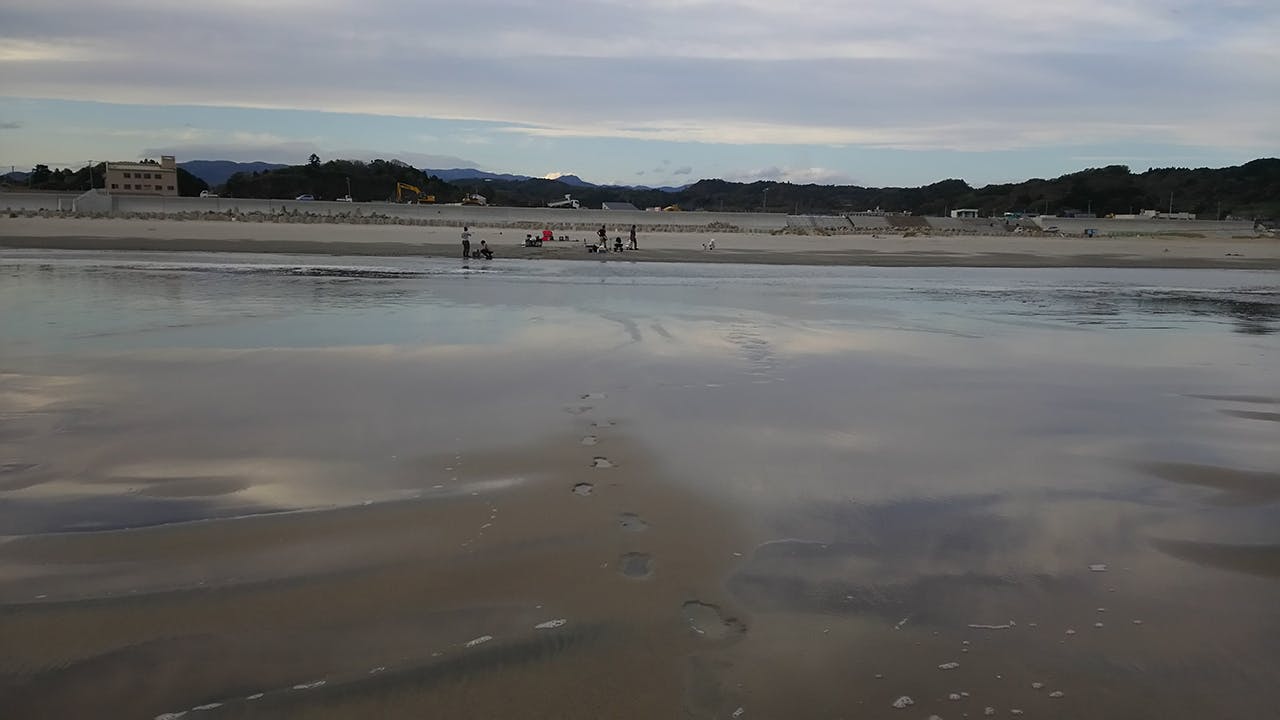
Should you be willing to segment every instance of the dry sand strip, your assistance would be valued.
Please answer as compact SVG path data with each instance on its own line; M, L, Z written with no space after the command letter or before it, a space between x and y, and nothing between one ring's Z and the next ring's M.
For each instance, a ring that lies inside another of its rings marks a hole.
M621 253L588 253L584 245L589 233L568 233L571 240L525 249L521 230L473 227L473 248L485 239L501 258L740 263L814 265L993 267L1119 267L1280 269L1280 241L1270 238L1222 235L1197 238L1162 236L1111 238L1004 236L800 235L718 232L643 232L639 238L640 250ZM35 218L0 219L0 247L85 250L241 252L384 256L459 257L459 228L386 225L292 224L194 221ZM716 250L703 249L714 238Z

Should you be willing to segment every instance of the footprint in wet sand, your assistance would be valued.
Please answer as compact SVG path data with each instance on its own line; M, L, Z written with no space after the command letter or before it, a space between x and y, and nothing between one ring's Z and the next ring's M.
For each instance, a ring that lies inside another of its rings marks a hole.
M597 428L610 428L616 426L616 422L613 420L598 420L591 423L592 427Z
M588 496L592 494L594 487L592 483L582 482L574 485L572 489L573 494L580 496Z
M581 439L581 444L585 446L595 446L598 442L598 437L595 435L587 435Z
M600 400L606 398L606 394L601 392L593 392L589 393L582 394L578 397L582 400Z
M619 514L619 524L622 529L629 532L643 532L649 528L649 524L638 515L634 513L627 512Z
M565 407L564 410L570 414L575 415L580 415L588 412L594 409L593 406L587 405L571 405Z
M597 468L612 468L616 465L603 456L597 456L593 458L592 467Z
M618 564L619 573L629 578L636 579L647 579L653 575L653 561L650 554L634 552L624 554L619 557Z
M693 631L703 637L713 640L719 640L731 638L745 634L747 628L742 622L732 617L726 618L718 606L694 600L684 602L682 609L682 615Z

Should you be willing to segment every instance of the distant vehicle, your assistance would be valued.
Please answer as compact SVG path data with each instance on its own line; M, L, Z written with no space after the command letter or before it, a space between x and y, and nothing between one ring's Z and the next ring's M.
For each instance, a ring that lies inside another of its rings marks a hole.
M295 200L300 201L314 201L315 199L313 195L309 194L304 194L296 197Z
M206 190L207 191L201 191L199 197L204 198L216 198L220 197L216 194Z
M435 196L424 193L420 188L406 183L398 182L396 189L395 201L398 203L417 204L430 204L435 202ZM411 192L413 195L407 195L406 191Z
M475 194L465 194L460 204L466 205L483 206L487 205L487 200L483 195Z
M350 195L337 198L336 199L337 202L347 202L349 203L353 201Z
M556 201L547 203L549 208L565 208L580 209L580 202L577 200L572 198L570 194L565 194L563 200Z

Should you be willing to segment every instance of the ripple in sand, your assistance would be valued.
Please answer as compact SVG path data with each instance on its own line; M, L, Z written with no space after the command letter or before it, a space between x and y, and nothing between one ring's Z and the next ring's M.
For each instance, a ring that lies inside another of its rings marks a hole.
M908 696L901 696L892 702L892 707L896 709L904 709L915 704L914 700Z
M1273 422L1280 422L1280 413L1274 412L1250 411L1226 409L1218 410L1221 414L1244 419L1249 419Z
M1202 394L1190 394L1186 397L1231 402L1237 402L1261 404L1280 404L1280 397L1259 396L1247 395L1224 395Z
M587 496L593 493L594 486L592 483L582 482L574 485L572 491L575 495L582 496Z
M649 524L637 514L628 512L619 514L619 524L622 529L629 532L643 532L649 528Z
M543 622L536 625L534 627L539 630L554 629L564 626L567 622L567 620L562 618L560 619L555 619Z
M605 457L601 456L597 456L593 458L592 467L597 468L611 468L615 467L615 464Z
M588 435L582 438L581 443L584 446L595 446L598 442L598 437L594 435Z
M317 688L325 685L327 681L323 680L319 680L309 683L298 684L291 687L294 690L308 690Z
M493 640L493 636L488 635L484 635L468 641L463 646L467 648L472 648L490 641Z
M592 410L594 406L586 405L575 405L571 406L567 406L563 409L570 414L575 415L580 415L588 412Z
M685 619L696 633L706 638L714 640L724 639L740 635L746 632L746 626L735 618L726 618L718 606L694 600L685 602L682 607L682 613Z
M960 666L959 662L948 662L939 665L937 669L944 670L951 670L959 668Z
M643 579L651 577L653 573L653 559L648 553L637 553L633 552L620 555L618 563L620 573L628 578Z
M10 474L14 474L28 471L39 467L38 463L10 462L5 463L0 463L0 475Z

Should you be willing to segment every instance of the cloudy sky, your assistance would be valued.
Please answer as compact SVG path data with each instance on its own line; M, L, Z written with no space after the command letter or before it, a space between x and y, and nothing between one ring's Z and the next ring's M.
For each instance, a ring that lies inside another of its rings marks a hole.
M164 0L0 0L0 163L21 168L174 153L181 159L219 159L303 162L312 151L323 157L397 157L421 167L470 167L540 176L571 171L595 182L664 185L711 177L912 186L956 176L976 184L1055 175L1090 166L1223 166L1280 153L1280 0L809 0L799 3L776 0L205 0L199 3Z

